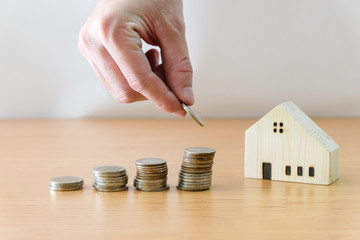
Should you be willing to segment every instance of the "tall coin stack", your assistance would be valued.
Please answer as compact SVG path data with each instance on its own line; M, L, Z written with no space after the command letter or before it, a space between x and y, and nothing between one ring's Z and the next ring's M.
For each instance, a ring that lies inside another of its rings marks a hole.
M144 158L142 159L136 160L136 166L137 172L136 176L134 180L134 186L137 190L151 192L158 191L162 191L168 189L169 185L167 183L167 178L168 170L167 165L165 160L157 158Z
M190 191L196 191L207 190L211 187L212 171L212 167L216 150L211 148L201 147L192 147L190 148L186 148L184 152L184 156L179 175L179 180L177 188L181 190Z
M128 189L127 182L128 184L128 176L126 170L126 168L121 166L101 166L93 168L93 174L95 178L95 180L93 184L93 187L98 191L111 192L118 191L122 191Z

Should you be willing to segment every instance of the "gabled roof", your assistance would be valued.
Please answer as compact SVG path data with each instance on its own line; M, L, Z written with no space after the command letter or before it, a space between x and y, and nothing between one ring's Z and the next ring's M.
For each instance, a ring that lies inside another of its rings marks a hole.
M281 107L293 118L307 131L320 143L322 144L327 151L331 152L335 150L339 147L335 141L330 137L313 121L298 107L293 103L293 102L289 101L278 105Z

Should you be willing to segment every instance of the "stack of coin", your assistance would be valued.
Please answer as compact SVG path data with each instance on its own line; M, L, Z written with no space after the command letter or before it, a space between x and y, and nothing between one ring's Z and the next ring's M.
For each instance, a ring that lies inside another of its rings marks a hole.
M208 190L211 186L212 171L212 167L216 150L211 148L201 147L193 147L185 149L180 172L179 175L179 180L177 188L181 190L190 191L195 191Z
M50 189L56 191L69 191L81 189L83 188L84 181L81 177L71 176L60 176L62 177L57 177L50 179Z
M165 160L157 158L144 158L136 161L137 174L134 180L134 186L137 190L151 192L158 191L162 191L168 189L169 185L167 183L167 176L168 170L167 165Z
M93 175L95 176L95 180L93 184L93 187L98 191L111 192L118 191L122 191L128 189L127 182L128 184L128 176L126 170L126 168L121 166L101 166L93 168Z

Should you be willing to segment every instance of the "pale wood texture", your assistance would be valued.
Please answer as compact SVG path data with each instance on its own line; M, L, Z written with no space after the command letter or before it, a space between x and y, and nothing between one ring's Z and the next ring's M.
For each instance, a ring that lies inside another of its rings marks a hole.
M329 186L248 179L244 178L244 131L257 120L205 120L206 126L200 129L192 120L132 120L0 120L0 176L2 188L0 192L0 239L97 239L286 239L360 239L360 160L360 119L314 119L341 147L341 178ZM131 180L135 174L134 160L143 157L161 157L168 160L170 191L149 193L135 191L132 186L127 192L103 193L94 191L91 186L93 179L91 171L92 167L104 164L117 164L126 166ZM214 166L213 186L210 191L198 192L182 192L175 188L184 148L190 146L209 146L217 149ZM48 190L49 178L61 175L76 175L85 178L85 190L71 192L52 192Z
M339 176L339 165L340 157L338 144L330 137L313 121L301 110L292 102L287 102L277 106L249 128L245 134L245 176L249 178L257 178L259 179L268 178L262 174L266 172L263 168L263 163L271 165L271 179L274 180L305 183L328 185L337 180ZM315 176L310 176L310 168L314 168ZM291 169L290 174L286 174L286 167ZM297 168L301 168L301 174L298 174Z

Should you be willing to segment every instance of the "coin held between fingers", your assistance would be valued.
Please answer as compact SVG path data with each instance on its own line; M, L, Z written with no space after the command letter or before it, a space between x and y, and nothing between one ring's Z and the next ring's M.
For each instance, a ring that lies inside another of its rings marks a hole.
M183 103L182 104L181 102L182 106L187 113L202 127L204 126L204 122L201 120L200 116L193 111L190 107Z

